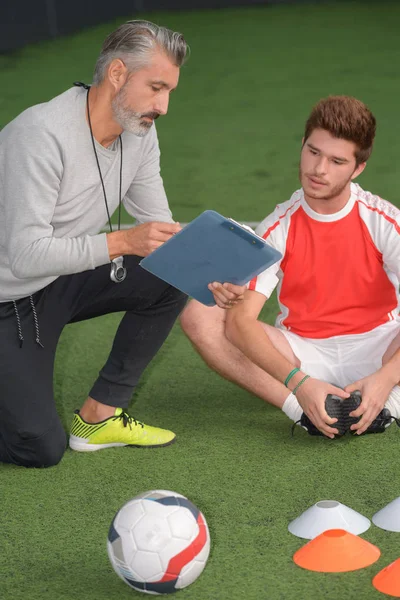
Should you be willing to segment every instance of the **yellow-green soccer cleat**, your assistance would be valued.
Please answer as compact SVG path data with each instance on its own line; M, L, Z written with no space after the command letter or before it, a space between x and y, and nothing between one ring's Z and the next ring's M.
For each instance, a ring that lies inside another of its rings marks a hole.
M174 442L176 437L174 433L168 430L146 425L138 421L133 417L129 416L122 408L116 408L114 416L108 418L103 421L92 424L88 423L81 418L78 410L76 409L70 432L69 445L71 449L83 452L100 450L105 448L114 447L130 446L137 447L159 447L166 446Z

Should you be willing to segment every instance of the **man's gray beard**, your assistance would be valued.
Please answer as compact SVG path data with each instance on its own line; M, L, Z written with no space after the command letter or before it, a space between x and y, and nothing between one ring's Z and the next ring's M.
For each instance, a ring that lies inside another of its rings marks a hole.
M123 104L124 99L123 88L112 101L112 108L115 121L120 125L122 129L131 133L139 137L143 137L147 135L152 125L152 122L146 122L141 120L141 114L125 107Z

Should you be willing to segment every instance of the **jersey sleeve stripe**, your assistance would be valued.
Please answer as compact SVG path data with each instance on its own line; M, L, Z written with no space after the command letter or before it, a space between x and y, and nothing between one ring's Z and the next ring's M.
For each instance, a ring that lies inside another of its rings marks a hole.
M277 221L270 227L269 227L263 235L262 237L263 239L267 239L267 238L270 234L280 223L281 222Z
M294 203L290 205L287 209L282 215L278 216L278 220L266 230L262 237L265 240L269 237L270 233L279 225L280 225L282 219L284 219L288 212L299 202L300 202L300 199L297 199ZM254 291L256 288L257 280L257 276L251 280L249 284L248 289Z
M391 217L384 212L375 207L373 207L369 205L362 201L362 200L358 199L358 201L362 204L368 209L381 215L389 222L394 225L396 232L400 234L400 228L396 220Z
M257 277L257 276L255 277L250 281L248 289L254 291L256 287Z

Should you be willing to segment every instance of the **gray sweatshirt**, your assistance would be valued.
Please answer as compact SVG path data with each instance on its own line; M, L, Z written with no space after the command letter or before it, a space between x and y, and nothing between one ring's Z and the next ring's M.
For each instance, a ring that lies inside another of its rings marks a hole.
M86 89L74 87L48 102L28 108L0 132L0 302L15 300L30 295L53 282L58 276L82 272L110 262L105 233L98 233L108 222L104 198L88 125L85 117ZM123 203L128 213L140 223L151 221L173 222L160 173L160 155L156 130L154 124L147 135L141 138L127 132L122 133L123 152L122 193ZM105 148L96 142L96 147L105 186L110 215L118 207L119 197L120 147L117 139L111 147Z

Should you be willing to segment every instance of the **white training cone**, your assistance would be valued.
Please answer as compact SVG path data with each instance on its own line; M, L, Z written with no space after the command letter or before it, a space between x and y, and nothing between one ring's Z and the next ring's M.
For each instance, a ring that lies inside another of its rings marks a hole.
M324 500L318 502L303 513L289 524L288 528L291 533L298 537L308 539L313 539L325 531L332 529L342 529L357 536L366 531L371 525L370 520L352 509L336 501L330 500Z
M376 513L374 515L372 518L373 523L380 528L386 530L394 532L400 532L400 496Z

